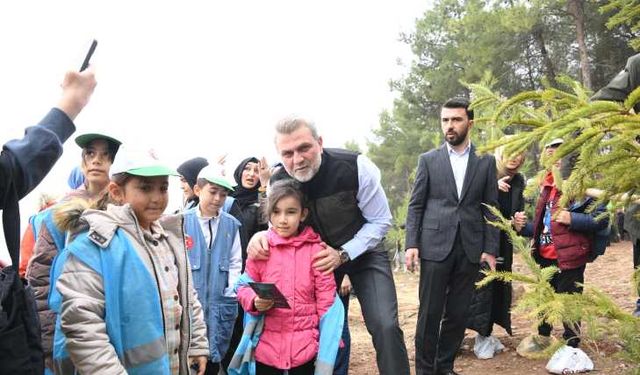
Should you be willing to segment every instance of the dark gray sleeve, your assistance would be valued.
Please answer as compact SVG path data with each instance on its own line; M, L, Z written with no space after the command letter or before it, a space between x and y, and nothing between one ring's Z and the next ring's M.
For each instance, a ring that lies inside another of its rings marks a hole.
M0 182L0 193L4 196L7 192L6 178L12 178L19 200L39 184L62 154L62 144L75 130L75 126L66 114L57 108L53 108L36 126L30 127L25 130L25 136L21 139L8 141L4 146L0 159L2 178Z
M640 54L636 54L628 59L625 68L620 72L605 86L592 96L591 100L624 101L631 92L640 85ZM640 108L634 107L637 113Z
M425 155L421 155L418 160L418 163L415 180L410 200L408 205L408 209L406 223L406 229L405 248L420 248L421 227L423 215L426 208L428 190L429 176Z

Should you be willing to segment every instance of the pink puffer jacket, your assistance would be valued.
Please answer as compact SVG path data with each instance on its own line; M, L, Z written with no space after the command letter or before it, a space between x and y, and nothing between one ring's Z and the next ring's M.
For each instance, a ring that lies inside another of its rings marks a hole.
M266 312L264 329L255 353L256 361L281 369L290 369L307 363L317 355L319 334L319 318L332 306L336 293L336 286L333 274L323 275L312 267L313 255L320 251L320 236L307 226L297 237L283 238L270 229L268 233L270 256L268 260L247 259L245 272L255 281L274 283L287 299L291 309L273 308ZM238 298L245 311L255 315L259 314L253 304L255 294L251 288L243 287L238 290Z

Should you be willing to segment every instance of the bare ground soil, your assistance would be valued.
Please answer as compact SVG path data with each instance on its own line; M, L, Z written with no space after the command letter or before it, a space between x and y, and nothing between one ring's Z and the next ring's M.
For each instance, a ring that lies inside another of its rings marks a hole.
M462 349L457 358L455 365L455 370L465 375L480 374L500 375L505 374L547 374L545 367L547 360L530 360L517 355L515 349L520 341L532 332L532 323L520 314L513 314L512 321L514 335L510 337L501 327L495 327L494 333L506 347L506 351L498 354L491 360L478 360L473 353L473 347L475 332L467 330ZM632 246L630 242L618 242L607 248L606 254L587 266L584 284L593 285L609 294L620 306L629 311L634 309L636 298L630 283L633 268L632 259ZM352 298L350 306L349 319L352 339L350 374L374 375L378 373L371 339L364 325L357 299ZM413 374L414 358L414 338L418 307L417 288L419 275L399 272L394 274L398 295L400 324L404 332L405 339ZM597 342L597 348L586 345L580 345L594 362L596 374L622 374L628 371L630 367L615 356L620 347L613 341ZM524 268L516 257L514 264L514 270L523 272ZM524 290L522 285L514 284L515 297ZM561 338L562 333L557 327L554 336Z

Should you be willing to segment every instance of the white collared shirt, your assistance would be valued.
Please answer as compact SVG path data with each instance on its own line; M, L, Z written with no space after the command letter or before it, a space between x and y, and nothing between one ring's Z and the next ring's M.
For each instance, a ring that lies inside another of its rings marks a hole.
M229 287L224 291L224 295L230 297L235 297L234 287L241 274L242 264L242 256L240 239L239 235L239 231L236 230L235 236L233 242L230 256L229 273L228 283ZM220 211L216 217L203 217L199 205L196 210L196 215L208 248L211 249L216 237L220 221Z
M449 143L445 143L448 150L448 154L454 177L456 185L456 189L458 198L460 199L468 163L469 156L470 152L471 142L469 141L467 145L463 151L459 153L454 150Z

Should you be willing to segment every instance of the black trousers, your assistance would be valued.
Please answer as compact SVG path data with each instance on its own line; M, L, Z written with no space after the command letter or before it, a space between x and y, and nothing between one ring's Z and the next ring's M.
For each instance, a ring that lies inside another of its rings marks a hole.
M302 365L288 370L289 375L313 375L315 370L315 359L314 359ZM279 375L284 374L284 370L269 366L262 363L256 361L256 375Z
M458 233L451 252L444 261L438 262L421 259L421 266L419 292L419 298L420 302L415 340L416 352L416 375L428 375L453 369L455 357L463 339L467 320L467 314L474 288L474 284L479 270L479 264L470 262L464 250Z
M403 333L399 325L398 314L397 296L393 277L387 253L381 245L376 249L372 249L335 270L335 277L339 286L344 274L348 274L360 304L366 328L371 335L376 354L376 358L379 375L409 375L409 363Z
M560 271L553 276L550 282L556 293L565 293L569 294L578 293L582 293L583 288L575 283L584 284L584 274L586 265L575 269ZM580 326L579 322L575 325L563 323L564 330L563 339L567 341L567 345L573 347L578 347L580 340L579 338ZM545 322L538 327L538 333L542 336L550 336L553 327L548 323ZM543 267L547 267L553 265L557 265L557 261L540 258L537 262Z

